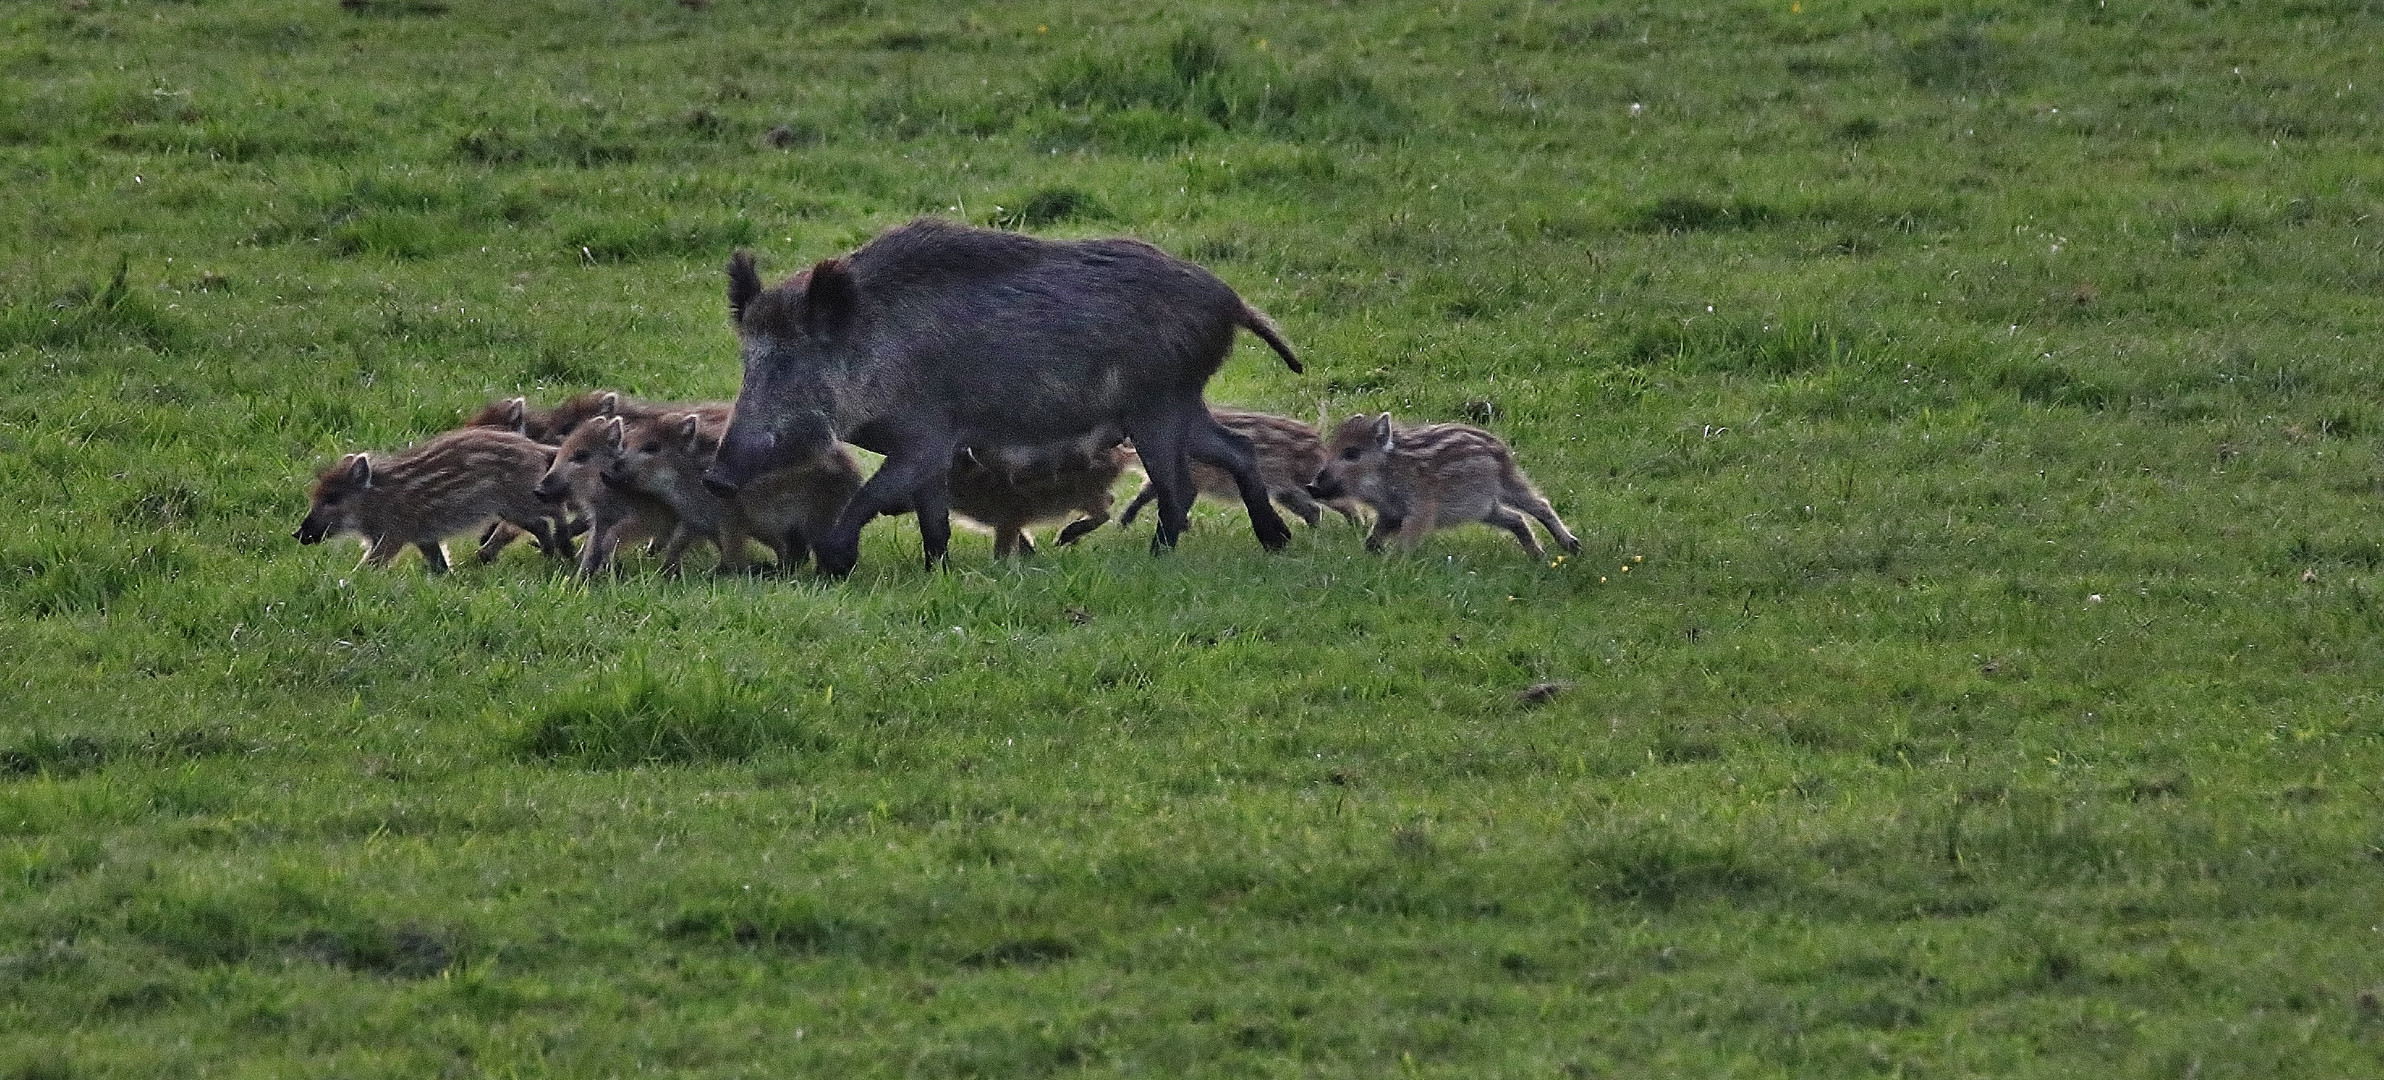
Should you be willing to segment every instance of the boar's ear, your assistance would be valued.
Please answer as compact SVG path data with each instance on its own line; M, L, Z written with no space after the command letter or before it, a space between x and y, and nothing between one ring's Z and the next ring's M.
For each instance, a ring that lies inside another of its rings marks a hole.
M595 417L600 418L618 416L620 400L618 392L605 392L599 400Z
M618 450L625 442L625 425L623 419L617 416L611 416L600 423L599 438L604 447L609 450Z
M692 446L695 443L699 424L699 418L697 414L691 413L683 417L676 426L677 437Z
M762 286L756 269L755 258L751 252L739 249L733 253L727 267L729 280L728 297L733 322L741 323L750 302L762 292Z
M850 317L858 301L858 288L845 258L837 257L821 261L808 272L808 281L805 293L805 320L815 330L832 332L842 327Z
M343 461L345 478L351 483L360 486L371 486L371 473L369 460L366 454L358 453L349 455Z
M505 401L502 416L506 427L518 434L526 434L526 398L518 396Z
M1372 427L1372 434L1380 450L1387 453L1393 449L1393 434L1391 418L1389 412L1384 412L1375 418Z

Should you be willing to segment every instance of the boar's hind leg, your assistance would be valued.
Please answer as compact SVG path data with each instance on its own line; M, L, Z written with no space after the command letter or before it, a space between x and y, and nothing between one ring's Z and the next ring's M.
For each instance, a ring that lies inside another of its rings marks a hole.
M1548 501L1535 493L1528 502L1522 503L1518 508L1540 522L1550 533L1560 547L1570 554L1578 554L1581 549L1581 543L1556 514Z
M434 573L446 573L449 569L449 563L444 544L438 541L421 541L414 545L423 557L427 571Z
M1196 494L1184 450L1185 432L1175 417L1161 416L1135 426L1130 432L1148 479L1148 486L1155 490L1158 510L1158 525L1151 543L1152 554L1159 554L1174 548L1178 538L1188 527L1188 511Z
M1526 518L1511 508L1502 505L1493 508L1489 516L1484 519L1487 523L1503 529L1513 534L1526 552L1535 560L1545 559L1545 551L1536 539Z
M889 455L876 472L858 489L826 534L811 538L817 571L836 578L848 575L858 562L861 529L874 517L908 507L917 515L928 567L939 565L947 553L950 535L949 500L946 480L957 442L945 438L915 443Z
M1254 533L1264 549L1271 551L1283 549L1291 538L1290 530L1273 508L1271 497L1258 472L1254 447L1248 438L1217 423L1204 412L1200 420L1193 424L1188 450L1194 460L1226 470L1231 476L1250 516Z

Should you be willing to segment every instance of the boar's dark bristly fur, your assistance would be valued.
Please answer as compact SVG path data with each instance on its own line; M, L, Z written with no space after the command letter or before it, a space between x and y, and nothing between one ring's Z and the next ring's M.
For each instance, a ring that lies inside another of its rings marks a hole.
M924 218L886 231L847 256L827 259L771 288L763 288L749 254L739 253L729 264L729 301L740 339L744 370L735 415L705 482L727 492L842 440L887 456L815 547L822 572L847 574L858 559L860 528L875 516L908 507L918 512L928 562L940 562L949 542L949 470L961 446L999 458L1007 448L1058 445L1112 428L1136 443L1160 507L1154 552L1174 545L1195 492L1188 468L1197 460L1232 475L1262 546L1277 550L1290 536L1270 502L1248 439L1214 422L1202 401L1202 389L1230 352L1236 329L1251 329L1298 372L1299 364L1277 327L1206 270L1133 239L1054 241Z

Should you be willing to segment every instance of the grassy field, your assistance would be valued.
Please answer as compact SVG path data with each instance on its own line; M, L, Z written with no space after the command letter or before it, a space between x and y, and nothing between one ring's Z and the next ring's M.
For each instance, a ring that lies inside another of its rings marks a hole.
M1487 2L1270 5L50 0L0 3L0 1077L813 1075L2384 1076L2384 514L2379 511L2383 11L2364 1L1650 4ZM1489 418L1588 546L1552 567L1482 527L1440 534L1415 556L1369 557L1337 521L1263 556L1236 510L1206 506L1176 555L1147 556L1148 521L1012 566L971 536L932 574L907 519L874 525L850 581L564 577L526 548L439 579L291 541L310 473L345 451L404 446L492 397L609 387L661 398L726 398L738 380L720 265L740 245L784 274L922 212L1064 236L1134 234L1210 266L1283 324L1311 367L1294 377L1245 335L1211 399L1302 416L1388 408L1407 420Z

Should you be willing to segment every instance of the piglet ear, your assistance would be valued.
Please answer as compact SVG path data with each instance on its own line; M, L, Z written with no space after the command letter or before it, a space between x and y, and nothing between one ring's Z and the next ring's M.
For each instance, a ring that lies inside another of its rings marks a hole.
M346 478L350 483L360 486L369 486L371 482L371 471L368 457L363 453L348 455L343 461Z
M617 416L612 416L602 422L600 428L600 439L607 450L618 450L625 442L625 427L623 419Z
M852 275L848 261L843 256L820 261L808 272L804 300L804 320L815 330L834 332L848 322L857 306L859 298L857 282Z
M733 253L727 267L729 280L728 297L733 321L741 323L748 306L763 290L758 274L754 255L750 251L738 250Z
M698 414L690 413L683 417L677 425L676 432L679 439L691 445L695 443L699 424Z
M505 401L502 416L505 422L504 426L519 434L526 434L526 398L518 396Z
M1384 412L1375 418L1372 428L1372 433L1379 449L1387 453L1393 449L1393 433L1390 413Z
M617 416L619 412L620 398L618 392L606 392L599 400L596 417L608 417Z

